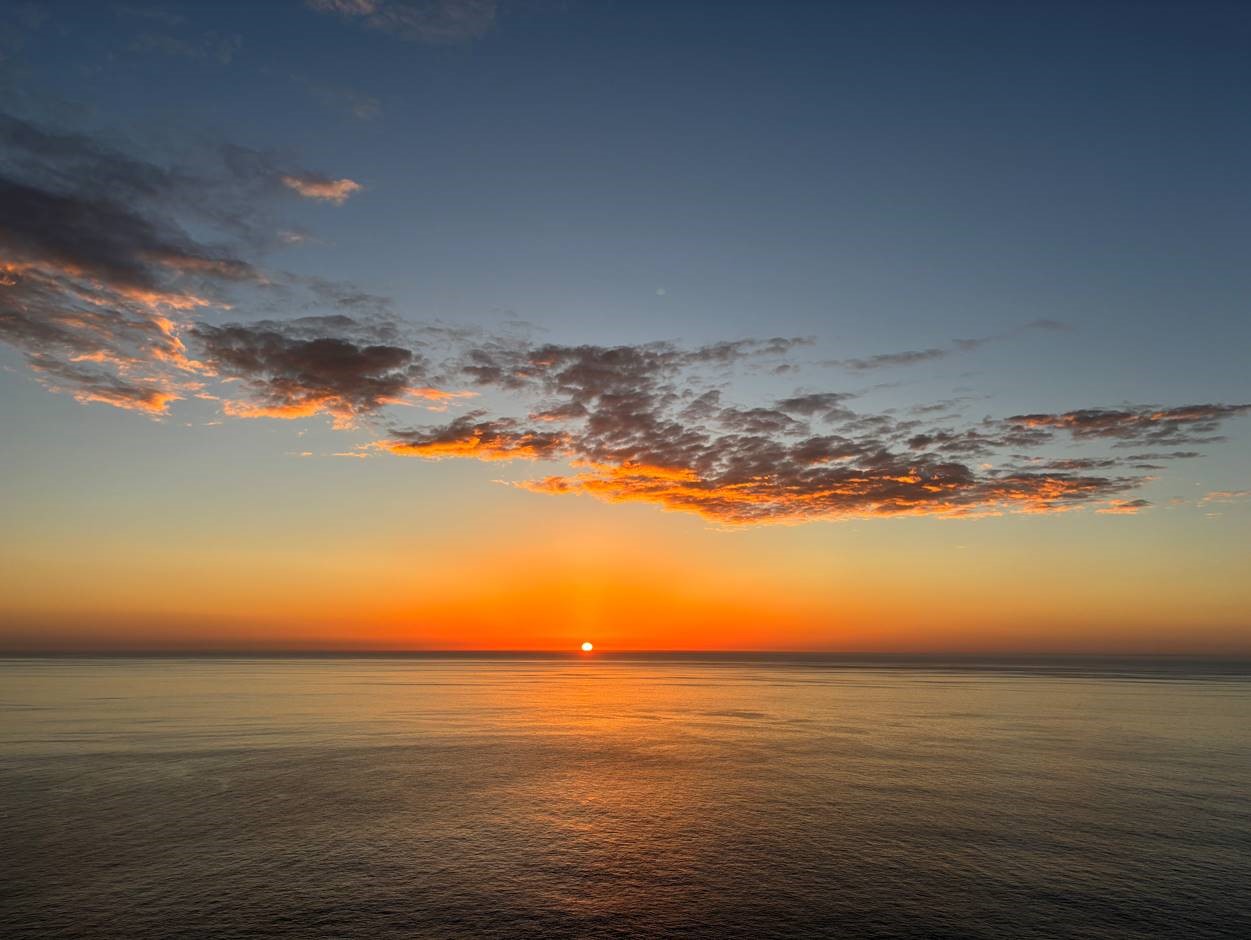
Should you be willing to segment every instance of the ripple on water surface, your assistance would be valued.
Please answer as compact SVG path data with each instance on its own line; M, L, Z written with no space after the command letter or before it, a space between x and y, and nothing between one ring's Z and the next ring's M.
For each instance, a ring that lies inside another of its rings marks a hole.
M610 658L550 658L0 660L3 761L0 767L0 920L8 937L802 936L1137 937L1251 937L1251 683L1239 668L1209 664L846 662L808 658Z

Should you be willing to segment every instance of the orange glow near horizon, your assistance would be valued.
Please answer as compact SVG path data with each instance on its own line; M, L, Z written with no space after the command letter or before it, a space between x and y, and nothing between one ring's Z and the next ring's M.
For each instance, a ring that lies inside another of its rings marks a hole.
M1158 511L1148 532L1141 516L1080 513L974 521L942 521L912 518L726 530L648 505L611 505L588 499L551 500L490 482L488 468L468 473L464 463L425 463L424 486L414 488L408 461L366 461L367 486L346 486L361 473L358 461L292 460L277 452L242 489L219 486L234 470L230 447L204 453L201 477L153 474L132 498L102 499L89 481L130 464L77 460L82 450L71 437L52 446L61 475L56 489L10 504L11 524L27 535L0 554L0 650L579 650L583 641L610 650L766 650L1016 652L1250 652L1241 529L1198 514ZM1180 572L1157 540L1194 546L1188 569ZM248 425L250 439L268 440L263 425Z
M587 635L615 650L767 650L1029 652L1194 652L1248 649L1240 621L1244 592L1229 570L1204 595L1180 604L1164 572L1137 574L1130 564L1090 580L1091 559L1040 539L1026 556L992 546L978 555L979 579L957 578L970 562L957 551L941 557L924 542L889 553L862 543L860 556L838 548L838 565L820 565L779 547L788 533L728 534L682 527L684 534L662 550L658 541L612 542L612 530L552 532L551 540L526 539L523 525L514 545L471 545L475 533L441 546L376 537L376 543L342 534L336 546L293 531L288 537L172 552L165 543L104 547L79 559L75 597L58 592L65 557L28 550L19 580L12 564L1 578L8 649L341 650L583 650ZM1063 594L1042 590L1034 569L1044 556L1049 575L1071 585ZM925 531L901 519L918 535L942 534L939 523ZM212 570L211 591L201 581ZM658 515L648 525L674 519Z

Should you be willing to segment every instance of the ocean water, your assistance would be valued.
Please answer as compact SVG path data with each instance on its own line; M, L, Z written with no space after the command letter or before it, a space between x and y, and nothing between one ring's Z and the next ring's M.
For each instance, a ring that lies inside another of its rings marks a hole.
M631 657L0 659L0 935L7 937L928 937L1251 937L1251 672L1245 664L1162 661L1014 661L793 657Z

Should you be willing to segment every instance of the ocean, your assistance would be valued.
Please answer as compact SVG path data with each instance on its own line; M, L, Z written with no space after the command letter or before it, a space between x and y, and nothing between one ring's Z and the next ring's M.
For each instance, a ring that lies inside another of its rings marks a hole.
M1251 665L1190 660L900 658L766 655L454 655L330 657L15 658L0 660L0 934L6 938L479 937L948 937L1011 938L1251 937Z

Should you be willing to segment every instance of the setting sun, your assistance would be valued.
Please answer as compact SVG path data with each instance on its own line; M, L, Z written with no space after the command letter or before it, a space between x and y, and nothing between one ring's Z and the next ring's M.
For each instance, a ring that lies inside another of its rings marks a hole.
M594 648L592 643L588 641L584 641L581 645L581 650L584 652L591 652Z

